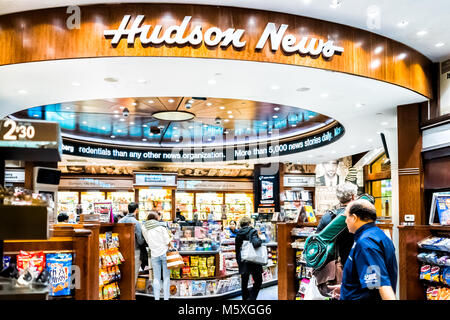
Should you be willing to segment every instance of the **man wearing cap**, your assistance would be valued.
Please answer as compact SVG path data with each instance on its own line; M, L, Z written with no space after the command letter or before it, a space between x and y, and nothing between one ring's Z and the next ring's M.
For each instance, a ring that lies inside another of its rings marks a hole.
M397 261L395 255L395 249L393 243L381 229L375 226L375 222L377 217L374 205L365 199L360 199L350 203L346 209L346 223L349 231L354 234L355 242L346 262L343 271L342 286L334 292L336 297L340 293L340 300L396 300L395 294L397 279Z

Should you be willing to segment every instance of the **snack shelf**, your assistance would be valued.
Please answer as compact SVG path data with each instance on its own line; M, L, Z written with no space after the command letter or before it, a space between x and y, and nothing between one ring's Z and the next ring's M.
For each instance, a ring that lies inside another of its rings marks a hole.
M201 254L206 255L214 255L219 253L221 251L198 251L192 250L194 251L179 251L179 254L182 255L197 255Z

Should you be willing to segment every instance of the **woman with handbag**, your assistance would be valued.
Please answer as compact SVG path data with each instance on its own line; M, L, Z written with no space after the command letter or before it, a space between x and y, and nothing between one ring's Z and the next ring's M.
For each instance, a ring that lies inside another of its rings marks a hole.
M172 245L171 243L172 239L169 234L168 229L159 222L159 217L158 213L150 212L144 224L143 233L144 237L146 240L150 249L151 261L153 272L153 288L155 300L160 300L161 280L161 272L163 279L163 286L164 300L169 300L170 292L170 272L167 266L167 259L166 254L168 250Z
M236 258L239 268L239 273L241 274L242 300L256 300L258 294L262 284L262 271L263 273L262 265L241 260L241 250L244 241L249 241L255 249L261 246L263 241L258 237L258 231L251 226L251 219L245 215L239 221L240 228L236 236L235 244ZM248 290L248 282L251 274L254 282L251 291Z

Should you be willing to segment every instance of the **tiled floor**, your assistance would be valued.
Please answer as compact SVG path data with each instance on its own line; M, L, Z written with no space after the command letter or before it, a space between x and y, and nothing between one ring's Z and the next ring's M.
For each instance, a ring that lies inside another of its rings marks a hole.
M278 300L278 286L276 285L261 289L258 295L257 300ZM242 296L238 296L234 298L229 299L232 300L242 300Z

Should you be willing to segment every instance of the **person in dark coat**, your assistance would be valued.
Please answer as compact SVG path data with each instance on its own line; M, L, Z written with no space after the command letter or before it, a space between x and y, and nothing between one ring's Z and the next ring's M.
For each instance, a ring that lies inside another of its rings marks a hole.
M241 261L241 250L243 242L247 240L251 242L255 248L260 247L263 242L259 237L256 229L251 226L251 219L245 215L239 220L240 228L237 233L235 243L236 258L239 268L239 273L241 274L242 300L256 300L258 294L262 284L262 275L263 269L261 265L256 264L249 262ZM248 291L248 283L250 274L254 281L252 289Z

